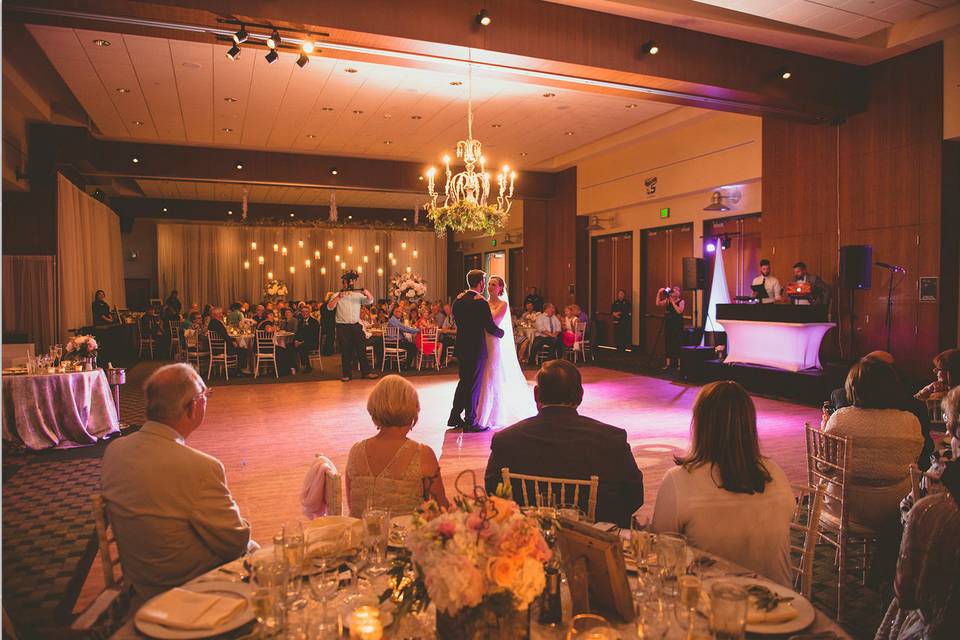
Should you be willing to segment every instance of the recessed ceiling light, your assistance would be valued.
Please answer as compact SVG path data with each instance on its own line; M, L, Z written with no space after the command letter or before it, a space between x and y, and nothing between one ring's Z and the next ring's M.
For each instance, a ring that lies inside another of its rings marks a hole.
M131 92L131 89L127 88L121 87L116 89L117 92L121 94L126 94Z
M353 110L353 114L356 115L360 115L364 113L364 111L362 110Z
M107 40L103 39L94 39L93 42L96 46L103 47L107 47L111 46L111 42Z
M491 125L493 129L494 128L502 128L502 124L496 123L495 123Z
M415 115L411 116L411 119L416 120L421 120L422 118L422 116L418 115Z
M629 109L633 109L638 107L639 105L635 103L632 103L625 105L625 108Z
M186 68L195 69L199 69L201 68L201 64L195 62L189 61L185 61L181 63L182 67Z
M223 129L222 127L222 132L227 133L231 133L234 131L233 129L228 127L224 127Z
M488 26L491 24L492 20L487 10L483 9L477 14L476 19L477 23L482 26Z
M419 177L418 175L418 180L421 181L423 180L423 176L421 174Z
M133 120L133 124L137 126L142 126L144 125L144 121L139 120L135 120L134 122Z
M233 210L228 210L228 215L233 215Z
M352 73L357 73L358 70L355 68L349 67L343 70L346 71L344 72L354 74Z
M295 213L293 212L292 211L289 215L289 217L293 218L294 216L295 218Z
M544 97L547 98L552 98L556 96L556 94L551 92L548 92L541 95Z
M336 167L332 167L330 173L335 176L338 175L339 172L337 168Z
M405 217L403 218L402 219L403 222L407 222L407 218Z
M134 157L131 158L131 162L134 164L139 164L140 160L139 157L134 156Z
M452 86L460 86L463 84L462 81L451 81L448 83Z
M520 157L527 157L528 155L528 153L526 152L520 152Z
M330 112L334 111L334 108L326 106L322 107L321 106L321 110L326 112Z
M305 136L309 139L315 139L317 136L314 134L308 134Z
M383 144L387 145L391 145L393 142L394 141L388 139L383 141Z
M787 69L783 69L782 71L781 69L780 77L785 80L791 79L792 75L791 70Z
M348 215L347 218L348 220L352 220L353 218L353 216L352 215Z
M392 114L386 113L384 115L383 113L383 118L388 119L392 118Z
M237 98L228 96L229 97L224 97L223 100L224 101L228 103L235 103L239 100Z
M650 55L657 55L659 52L659 47L656 42L651 40L643 44L642 49L643 52Z
M245 167L244 166L242 162L239 162L235 163L235 169L240 170L241 170Z
M162 212L166 213L168 210L169 209L165 206L162 207Z
M564 135L568 136L572 136L574 135L574 131L566 131L565 130Z

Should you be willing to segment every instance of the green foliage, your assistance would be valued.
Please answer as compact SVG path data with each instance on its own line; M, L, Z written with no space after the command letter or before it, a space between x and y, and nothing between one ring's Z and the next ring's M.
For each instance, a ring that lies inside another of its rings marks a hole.
M428 218L434 223L438 237L444 237L448 230L456 232L475 231L487 235L493 235L503 228L508 216L496 207L491 205L481 206L464 199L448 206L430 208L427 212Z

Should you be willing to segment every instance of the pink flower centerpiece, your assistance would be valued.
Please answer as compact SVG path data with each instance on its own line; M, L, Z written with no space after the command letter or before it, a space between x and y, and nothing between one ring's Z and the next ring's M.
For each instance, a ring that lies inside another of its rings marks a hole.
M66 354L69 358L78 359L96 357L98 349L98 344L93 335L79 335L69 339L65 347Z
M529 628L527 609L546 587L544 565L551 557L551 552L542 534L538 521L521 513L517 504L502 496L478 495L472 498L457 498L450 508L443 510L433 502L425 503L414 517L414 527L407 540L413 563L425 587L426 593L437 609L437 637L446 640L502 637L521 638L527 635Z

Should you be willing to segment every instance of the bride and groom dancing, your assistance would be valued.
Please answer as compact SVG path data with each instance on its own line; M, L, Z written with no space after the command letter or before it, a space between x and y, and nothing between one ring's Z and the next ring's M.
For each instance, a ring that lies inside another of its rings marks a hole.
M457 327L455 353L458 363L459 381L456 390L448 424L451 429L467 432L482 432L494 427L504 427L536 414L536 407L516 355L512 319L508 298L503 279L497 276L490 277L488 283L484 271L472 270L467 273L468 289L459 295L453 305L452 311ZM487 297L482 296L486 288Z

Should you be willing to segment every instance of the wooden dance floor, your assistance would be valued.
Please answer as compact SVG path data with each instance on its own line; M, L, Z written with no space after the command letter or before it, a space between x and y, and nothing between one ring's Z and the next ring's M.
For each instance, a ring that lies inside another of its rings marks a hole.
M189 444L220 459L225 466L228 483L245 517L252 523L254 539L267 542L285 519L300 517L299 494L303 477L316 453L330 457L340 470L344 470L351 444L376 432L365 409L366 396L374 381L355 381L345 384L338 381L309 382L277 385L236 385L216 387L209 401L206 422L189 440ZM699 387L595 367L583 367L585 394L580 413L626 429L633 452L643 473L645 485L645 510L652 509L662 474L673 465L672 455L687 448L690 411ZM420 393L421 417L410 436L431 446L438 453L448 495L454 496L454 478L464 470L474 470L481 483L492 434L447 434L445 425L457 378L452 374L411 378ZM819 409L756 397L762 451L781 465L792 481L806 481L803 422L819 421Z

